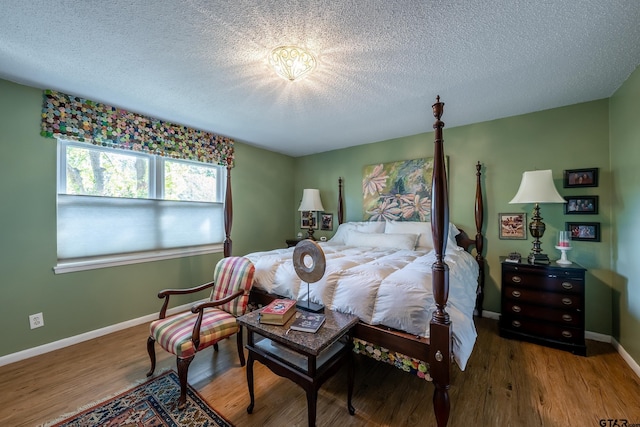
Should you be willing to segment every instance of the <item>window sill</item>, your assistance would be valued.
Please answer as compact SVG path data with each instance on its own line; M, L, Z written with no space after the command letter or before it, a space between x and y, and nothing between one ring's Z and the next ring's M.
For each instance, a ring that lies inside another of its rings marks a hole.
M61 274L89 270L118 266L135 264L148 262L192 256L223 252L223 244L216 244L189 248L180 248L120 255L86 258L80 258L65 260L59 260L57 265L53 267L54 274Z

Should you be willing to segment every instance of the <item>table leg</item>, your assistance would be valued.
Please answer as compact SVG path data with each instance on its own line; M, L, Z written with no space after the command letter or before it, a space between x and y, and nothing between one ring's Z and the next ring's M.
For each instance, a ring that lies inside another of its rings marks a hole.
M348 393L347 398L348 396L347 405L350 416L355 414L355 409L352 403L352 398L353 392L355 371L354 362L353 350L349 348L347 356L348 360L347 359L348 381Z
M253 410L255 401L254 396L254 389L253 370L253 366L254 360L253 355L251 351L249 351L247 362L246 371L248 388L250 397L250 404L247 408L247 413L251 414Z
M306 396L307 394L308 412L308 427L315 427L316 416L317 398L317 389L312 386L307 391Z

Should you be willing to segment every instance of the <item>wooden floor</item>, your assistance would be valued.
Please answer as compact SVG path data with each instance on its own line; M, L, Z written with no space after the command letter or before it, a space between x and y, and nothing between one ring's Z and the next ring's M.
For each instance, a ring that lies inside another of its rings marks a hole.
M640 424L640 380L609 344L588 341L588 357L581 357L565 352L522 342L503 339L498 336L496 320L477 319L479 338L465 372L455 368L450 392L452 409L449 426L600 426L599 419L626 419L629 424ZM30 426L39 425L124 390L145 379L148 363L146 351L147 325L142 325L0 368L0 426ZM259 363L255 364L256 405L251 416L245 411L249 401L244 368L240 367L233 338L222 343L217 354L211 348L197 355L190 368L189 382L216 411L236 426L306 426L306 402L304 392L294 384L273 374ZM357 410L354 416L349 415L346 406L346 371L341 371L321 388L318 400L318 426L416 426L435 425L431 401L433 385L389 366L358 356L353 404ZM174 357L159 349L157 372L174 367Z

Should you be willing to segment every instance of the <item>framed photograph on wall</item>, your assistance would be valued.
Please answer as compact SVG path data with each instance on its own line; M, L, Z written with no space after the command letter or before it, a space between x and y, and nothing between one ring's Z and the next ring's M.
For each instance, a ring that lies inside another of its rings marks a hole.
M566 222L566 228L569 232L570 236L572 240L583 241L600 242L600 223L596 222Z
M594 187L598 187L598 168L587 168L585 169L578 169L564 170L564 188Z
M309 215L310 211L300 211L301 217L300 229L301 228L306 229L310 228L309 219ZM311 212L311 219L314 229L317 229L318 219L318 212Z
M499 239L527 240L527 228L526 213L499 213Z
M598 196L564 196L567 201L564 207L565 211L565 214L598 214Z
M320 216L321 219L320 224L320 230L324 230L331 231L333 230L333 215L334 214L322 212Z

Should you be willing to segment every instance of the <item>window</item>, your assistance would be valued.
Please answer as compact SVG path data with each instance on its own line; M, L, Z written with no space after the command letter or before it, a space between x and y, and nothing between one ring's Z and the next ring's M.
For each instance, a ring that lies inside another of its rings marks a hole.
M131 151L121 150L59 140L57 216L58 260L57 272L78 270L80 266L113 265L179 256L186 254L219 251L224 238L224 192L225 176L223 167L204 163L172 159Z

